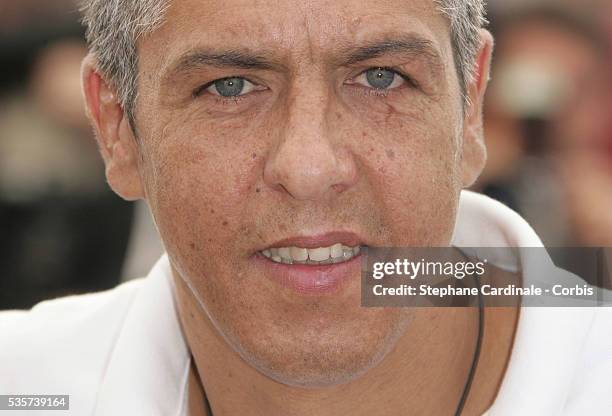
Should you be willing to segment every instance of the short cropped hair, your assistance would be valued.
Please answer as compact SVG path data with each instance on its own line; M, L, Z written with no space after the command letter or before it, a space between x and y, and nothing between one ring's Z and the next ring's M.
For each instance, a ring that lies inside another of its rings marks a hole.
M95 56L97 63L97 69L117 92L119 100L134 128L134 112L137 99L138 64L137 41L143 36L152 32L162 24L170 0L81 0L82 21L86 27L86 36L90 50ZM485 15L485 0L434 0L438 5L441 12L446 15L450 23L451 39L455 64L463 97L467 100L466 89L469 82L473 80L476 55L480 46L479 29L487 23Z

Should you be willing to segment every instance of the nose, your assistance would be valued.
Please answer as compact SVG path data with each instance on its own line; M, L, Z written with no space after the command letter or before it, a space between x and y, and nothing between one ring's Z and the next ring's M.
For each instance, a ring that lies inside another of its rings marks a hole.
M273 152L268 157L264 171L264 180L268 186L288 194L296 200L318 200L341 193L353 186L357 179L357 171L355 163L346 143L343 143L338 132L344 130L332 125L330 120L331 94L326 87L295 90L287 99L285 108L282 112L284 120L281 124Z

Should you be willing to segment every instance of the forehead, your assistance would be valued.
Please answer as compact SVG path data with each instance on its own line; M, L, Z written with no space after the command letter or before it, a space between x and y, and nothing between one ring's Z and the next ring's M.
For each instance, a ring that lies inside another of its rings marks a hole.
M430 41L438 50L441 56L451 58L449 24L439 11L434 0L390 0L374 1L352 0L278 0L274 1L242 0L172 0L163 25L140 45L141 51L146 50L162 60L161 67L174 61L187 49L205 46L260 50L262 46L278 55L279 59L295 57L317 59L318 55L352 45L358 45L369 40L404 33L415 34Z

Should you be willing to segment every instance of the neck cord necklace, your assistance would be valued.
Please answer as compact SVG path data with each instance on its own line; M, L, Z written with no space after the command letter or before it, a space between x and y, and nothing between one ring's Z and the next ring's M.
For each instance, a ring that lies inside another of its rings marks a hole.
M484 303L481 291L481 285L478 277L474 277L478 291L478 331L475 350L467 380L465 385L456 410L454 414L456 416L461 416L463 409L468 398L480 356L482 346L482 342L484 334ZM214 416L211 407L210 403L206 394L204 395L206 411L207 416Z
M478 290L478 331L475 350L467 380L461 397L455 412L455 416L460 416L462 412L470 392L470 391L480 356L484 334L484 302L479 277L474 277L475 282ZM212 416L212 412L209 414Z

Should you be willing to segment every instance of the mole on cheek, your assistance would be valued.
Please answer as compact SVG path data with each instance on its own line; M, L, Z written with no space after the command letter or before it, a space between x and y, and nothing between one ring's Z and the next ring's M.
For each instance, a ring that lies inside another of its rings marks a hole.
M387 157L391 160L394 160L395 156L395 154L393 150L389 149L387 149L386 152Z
M256 159L257 156L256 153L252 153L251 157L253 158L251 159Z
M223 221L222 224L223 226L227 226L228 225L228 221Z

